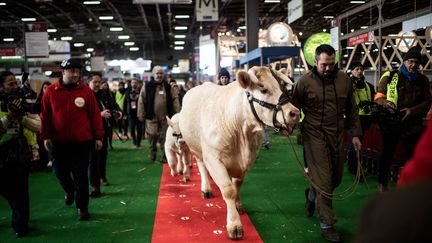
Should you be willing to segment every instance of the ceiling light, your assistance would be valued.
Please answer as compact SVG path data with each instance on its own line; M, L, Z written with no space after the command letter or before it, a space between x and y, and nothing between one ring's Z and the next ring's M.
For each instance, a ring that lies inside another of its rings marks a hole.
M174 41L174 44L177 45L184 45L185 43L185 41Z
M128 39L131 37L128 35L122 35L118 36L118 39Z
M36 21L36 18L21 18L21 20L25 22Z
M265 0L264 3L280 3L280 0Z
M94 48L87 48L86 51L89 52L93 52L94 50Z
M3 41L6 42L13 42L14 40L14 38L3 38Z
M72 37L68 36L64 36L66 37L61 37L61 40L65 41L69 41L72 40Z
M1 1L0 6L6 6L6 3L2 2Z
M360 29L367 29L369 27L367 26L361 26Z
M112 16L99 16L99 20L112 20L115 18Z
M74 43L74 47L83 47L84 45L84 43Z
M178 19L187 19L191 17L188 15L175 15L175 18Z
M175 26L174 29L177 30L186 30L189 28L186 26Z
M124 45L127 46L131 46L135 45L135 42L125 42Z
M299 36L302 36L304 34L301 32L299 32Z
M100 4L100 1L84 1L83 4L88 5L95 5Z
M333 19L334 17L335 16L331 16L327 15L329 16L324 16L325 19Z
M354 0L350 1L350 3L355 4L362 4L366 2L364 1L357 0Z
M186 35L174 35L174 38L178 39L182 39L186 38Z
M176 46L175 45L174 50L183 50L184 48L184 46Z
M129 50L132 51L138 51L139 49L139 47L130 47Z
M57 31L57 29L47 29L47 32L52 33L58 32Z
M110 27L110 31L115 32L123 31L123 28L121 27Z

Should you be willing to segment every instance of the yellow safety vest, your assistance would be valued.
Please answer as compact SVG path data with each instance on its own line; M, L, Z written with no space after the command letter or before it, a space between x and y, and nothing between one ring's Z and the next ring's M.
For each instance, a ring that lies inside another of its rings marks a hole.
M0 145L5 143L6 142L12 139L14 137L10 134L4 133L0 138ZM0 118L2 118L6 116L8 114L5 112L0 111ZM2 155L0 155L0 156L4 156Z
M392 78L391 76L391 81L387 83L387 90L386 97L387 101L388 101L394 104L395 108L397 108L398 94L397 88L398 78L398 73L396 72L395 71ZM390 73L392 72L388 71L384 73L383 77L389 76L390 78L391 74Z
M123 108L125 98L125 94L122 94L118 91L116 91L115 96L116 102L120 108L120 109L124 109Z
M370 110L369 113L366 113L362 107L358 106L361 101L372 101L371 93L369 85L365 82L365 88L361 89L356 89L355 92L355 96L354 94L355 101L359 109L359 115L371 115L371 114Z

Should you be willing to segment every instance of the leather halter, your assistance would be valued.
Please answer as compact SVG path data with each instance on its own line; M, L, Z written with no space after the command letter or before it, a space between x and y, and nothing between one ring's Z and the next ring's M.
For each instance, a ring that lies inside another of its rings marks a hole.
M277 121L277 113L282 110L282 106L290 102L292 98L292 90L287 90L284 85L285 82L270 68L269 68L272 75L278 82L280 90L282 91L282 93L277 104L272 104L265 101L260 100L252 96L252 95L249 91L245 91L248 100L253 114L257 121L262 124L273 128L275 132L279 132L281 130L288 130L287 128L283 127L281 123ZM273 126L264 123L259 117L256 111L254 105L254 101L263 107L268 109L273 110ZM282 116L285 124L286 124L286 120L284 115L282 112Z

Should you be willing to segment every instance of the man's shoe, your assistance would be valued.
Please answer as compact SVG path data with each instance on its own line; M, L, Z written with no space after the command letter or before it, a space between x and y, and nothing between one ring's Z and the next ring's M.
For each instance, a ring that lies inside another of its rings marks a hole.
M151 161L155 161L156 159L156 153L151 153L150 155L150 159Z
M103 186L109 186L110 184L107 179L101 179L100 181Z
M89 220L90 216L89 212L87 211L89 210L84 210L78 209L79 222L80 221L85 221Z
M334 227L330 227L330 228L321 229L321 234L323 238L331 242L341 242L342 240L341 234L337 231L336 230Z
M305 195L306 199L305 206L305 213L307 217L312 217L314 213L315 209L315 201L310 201L309 198L309 194L310 188L306 188L308 189L305 189Z
M65 205L68 206L72 205L74 201L74 193L67 193L65 196Z
M95 197L99 197L101 194L101 192L99 188L93 187L92 191L90 193L90 197L95 198Z

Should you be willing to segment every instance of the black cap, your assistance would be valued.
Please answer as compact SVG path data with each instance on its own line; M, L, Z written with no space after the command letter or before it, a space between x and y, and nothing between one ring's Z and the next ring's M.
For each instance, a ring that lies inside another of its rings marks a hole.
M79 60L75 59L69 59L67 60L63 60L61 64L60 65L61 68L64 69L69 69L76 68L81 69L82 67L81 62Z
M406 54L404 55L403 60L404 61L408 60L409 59L416 59L420 61L422 60L422 56L420 51L418 47L417 46L413 46L415 47L410 48Z
M219 79L223 76L229 77L227 78L230 79L230 75L227 69L226 68L222 68L219 73L218 75L218 79Z
M353 62L350 67L351 70L355 69L357 67L362 67L364 70L364 66L365 65L361 64L361 62Z

